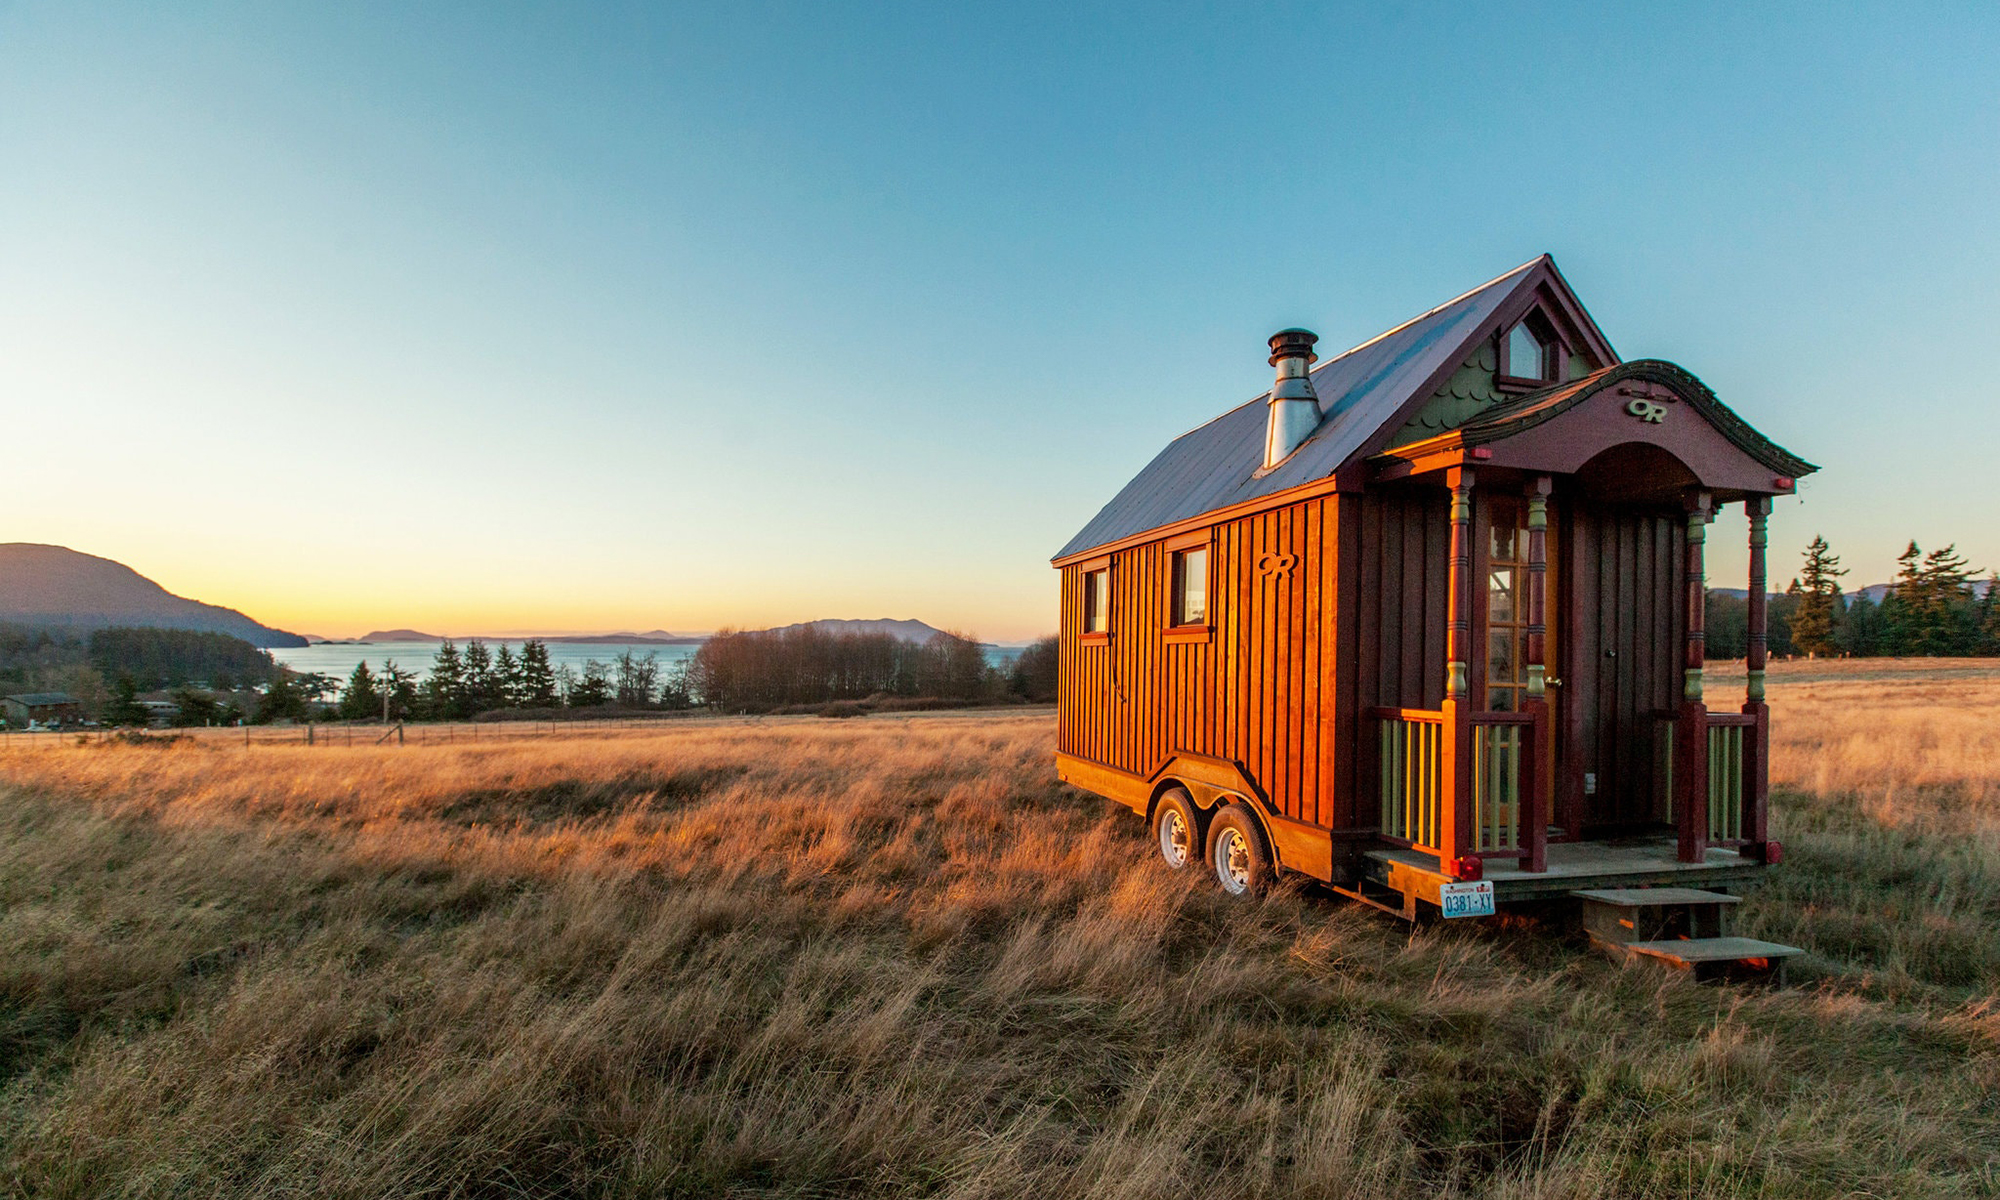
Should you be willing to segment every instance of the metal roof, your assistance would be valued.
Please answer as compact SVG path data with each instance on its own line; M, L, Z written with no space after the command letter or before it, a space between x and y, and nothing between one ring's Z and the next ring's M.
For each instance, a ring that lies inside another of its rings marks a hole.
M1363 344L1318 364L1310 374L1323 414L1319 427L1292 455L1270 472L1260 474L1267 424L1268 391L1173 441L1054 556L1058 560L1209 512L1306 484L1333 474L1404 406L1438 371L1462 361L1469 341L1544 259L1540 257Z
M76 698L66 693L28 693L4 696L4 700L15 702L30 707L39 707L75 704L80 703Z

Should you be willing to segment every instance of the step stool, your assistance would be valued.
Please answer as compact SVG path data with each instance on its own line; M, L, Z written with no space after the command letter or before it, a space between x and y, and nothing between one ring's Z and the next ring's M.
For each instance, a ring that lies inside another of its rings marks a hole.
M1646 959L1689 972L1699 979L1745 974L1768 975L1777 985L1784 985L1786 960L1803 952L1799 948L1729 935L1729 912L1741 898L1724 893L1681 887L1578 890L1572 894L1582 901L1584 927L1594 944L1621 961Z

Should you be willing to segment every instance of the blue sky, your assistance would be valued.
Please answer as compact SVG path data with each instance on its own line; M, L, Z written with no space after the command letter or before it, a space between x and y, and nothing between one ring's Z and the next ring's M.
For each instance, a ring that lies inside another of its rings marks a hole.
M6 540L57 542L127 562L178 591L321 634L407 624L459 632L759 625L822 616L913 616L1002 639L1054 628L1050 554L1169 438L1266 387L1265 336L1302 323L1333 352L1549 250L1622 354L1678 360L1778 441L1825 467L1773 519L1778 566L1823 531L1864 581L1886 579L1904 541L1956 542L1978 567L2000 566L1991 361L2000 316L2000 10L1989 4L1910 6L837 6L106 6L0 5L0 410L14 447ZM1742 576L1739 518L1713 537L1715 584Z

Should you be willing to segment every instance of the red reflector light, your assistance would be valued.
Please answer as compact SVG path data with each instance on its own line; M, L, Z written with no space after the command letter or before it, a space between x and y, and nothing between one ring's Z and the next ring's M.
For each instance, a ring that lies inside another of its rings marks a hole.
M1783 861L1784 849L1781 842L1772 840L1765 843L1764 862L1768 865L1778 865Z
M1471 881L1477 881L1483 878L1483 860L1476 856L1466 856L1457 860L1454 873L1457 879Z

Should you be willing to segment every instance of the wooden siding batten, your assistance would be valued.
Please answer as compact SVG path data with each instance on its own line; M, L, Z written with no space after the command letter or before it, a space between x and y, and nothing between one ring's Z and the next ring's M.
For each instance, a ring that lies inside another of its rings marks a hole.
M1752 496L1745 503L1749 523L1747 684L1743 712L1754 722L1744 742L1743 776L1746 792L1745 853L1767 862L1773 859L1768 833L1770 711L1765 701L1765 677L1767 653L1768 591L1767 571L1768 519L1773 504L1770 496Z
M1703 700L1705 576L1703 555L1706 525L1712 514L1710 495L1696 490L1686 497L1686 617L1683 668L1684 681L1675 741L1675 811L1678 828L1678 857L1682 863L1704 861L1708 837L1708 736L1706 710Z
M1471 468L1452 468L1446 477L1452 495L1449 513L1451 529L1448 596L1446 693L1442 712L1447 748L1443 765L1444 792L1439 833L1441 871L1454 878L1478 878L1484 872L1481 860L1471 854L1473 773L1477 768L1473 758L1472 701L1469 695L1468 658L1470 653L1471 573L1470 542L1474 477Z

